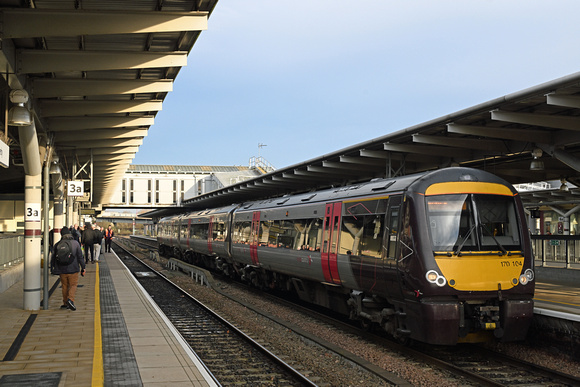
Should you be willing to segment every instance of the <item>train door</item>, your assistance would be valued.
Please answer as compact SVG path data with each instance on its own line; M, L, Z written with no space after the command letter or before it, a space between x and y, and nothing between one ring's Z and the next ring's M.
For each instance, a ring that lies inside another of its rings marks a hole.
M338 271L338 250L339 244L338 242L340 231L342 205L341 201L336 203L327 203L326 205L324 222L323 227L321 257L322 267L326 283L341 283Z
M252 224L251 228L250 245L250 254L253 265L259 265L258 254L258 246L260 235L260 211L254 211L253 214Z
M192 218L188 219L187 233L186 236L187 244L187 248L188 250L191 249L190 243L191 237L191 224Z
M387 293L393 295L395 294L400 295L400 290L397 265L398 265L397 258L400 250L399 243L399 233L401 213L401 195L390 196L386 219L387 230L386 228L385 233L383 245L386 249L385 266L383 271Z
M212 254L213 250L212 241L213 243L213 234L214 222L213 224L214 217L212 216L210 216L209 220L208 229L207 246L209 255L210 254Z

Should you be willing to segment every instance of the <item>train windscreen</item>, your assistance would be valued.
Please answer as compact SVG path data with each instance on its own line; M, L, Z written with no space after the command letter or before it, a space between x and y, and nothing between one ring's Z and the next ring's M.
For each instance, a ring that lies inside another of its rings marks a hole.
M499 251L505 253L509 250L521 250L520 232L516 214L514 198L509 196L482 194L451 194L447 195L435 195L426 197L427 213L431 240L433 251L451 253L458 255L465 252Z

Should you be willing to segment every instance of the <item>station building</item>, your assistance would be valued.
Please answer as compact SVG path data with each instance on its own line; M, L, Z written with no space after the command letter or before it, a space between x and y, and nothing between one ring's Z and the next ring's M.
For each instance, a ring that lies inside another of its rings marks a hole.
M225 166L173 165L130 165L121 180L119 188L113 195L107 207L144 208L166 206L181 206L184 201L221 188L257 177L262 174L260 169L249 166Z

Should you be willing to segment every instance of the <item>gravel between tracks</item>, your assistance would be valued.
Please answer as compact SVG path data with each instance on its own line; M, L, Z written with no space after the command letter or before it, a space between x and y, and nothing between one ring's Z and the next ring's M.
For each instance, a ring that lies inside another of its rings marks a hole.
M253 338L260 340L264 346L291 364L320 386L384 386L388 384L320 347L308 342L284 327L219 294L207 287L199 285L181 272L168 271L159 263L147 260L150 265L166 275L182 288L232 322ZM465 381L459 381L422 363L401 356L375 344L333 328L322 328L319 323L289 308L278 305L224 283L220 288L222 292L232 295L271 314L295 325L351 352L417 386L452 386L465 385ZM580 376L580 364L568 360L563 356L544 350L532 349L524 344L490 344L493 349L524 360L576 376Z

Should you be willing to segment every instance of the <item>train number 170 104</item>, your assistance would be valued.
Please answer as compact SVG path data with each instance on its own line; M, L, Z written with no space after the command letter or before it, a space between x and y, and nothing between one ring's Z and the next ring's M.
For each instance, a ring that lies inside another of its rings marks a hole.
M523 265L521 261L502 261L500 262L502 267L520 267Z

